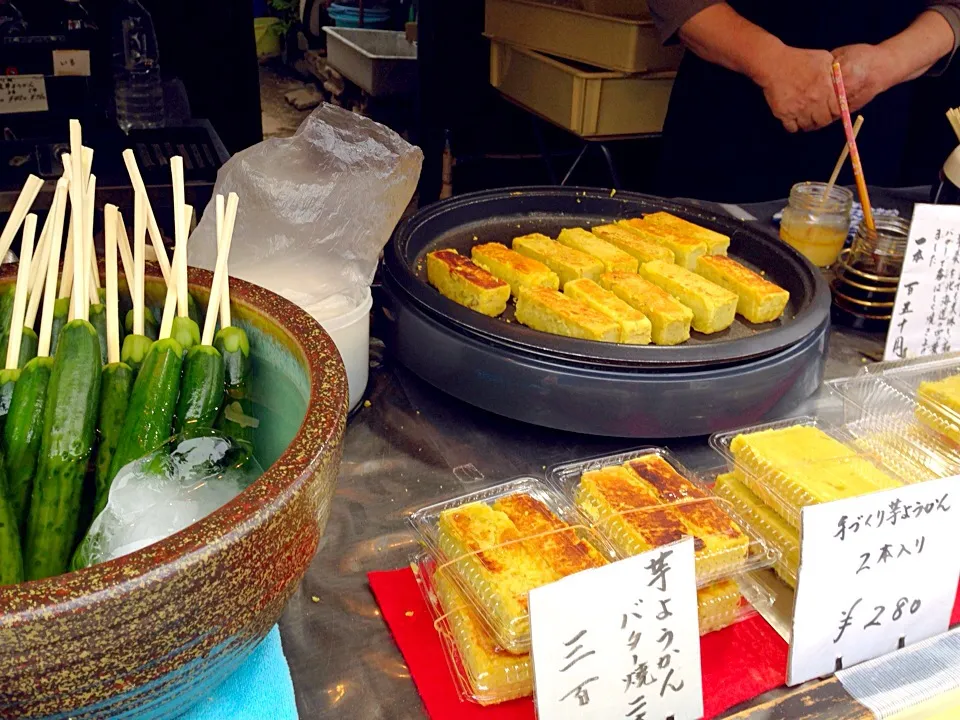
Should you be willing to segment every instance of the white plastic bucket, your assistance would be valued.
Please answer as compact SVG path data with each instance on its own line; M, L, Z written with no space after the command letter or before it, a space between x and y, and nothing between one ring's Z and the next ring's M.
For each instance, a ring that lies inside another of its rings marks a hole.
M351 411L360 401L367 386L369 371L369 338L370 322L369 315L372 305L372 295L370 289L366 288L363 298L359 305L340 315L318 321L333 339L345 366L348 380L349 407Z

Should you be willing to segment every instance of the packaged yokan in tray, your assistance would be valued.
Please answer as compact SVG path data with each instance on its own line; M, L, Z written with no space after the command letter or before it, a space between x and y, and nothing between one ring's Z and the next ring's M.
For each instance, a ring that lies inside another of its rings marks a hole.
M472 605L450 576L449 566L438 572L436 561L427 553L422 553L412 560L411 565L441 641L447 663L461 699L484 705L491 705L531 695L533 691L532 664L528 653L516 654L508 652L498 645Z
M801 417L748 427L740 430L716 434L711 437L710 444L728 461L733 476L751 491L769 508L795 529L799 529L801 509L806 506L870 493L904 485L905 480L884 465L876 454L855 448L854 438L840 429L832 428L812 417Z
M631 556L690 536L694 538L697 581L700 587L749 571L772 565L775 557L760 539L732 513L729 504L710 493L698 476L688 470L666 450L659 448L645 448L562 465L550 469L549 478L591 521L622 556Z
M533 691L532 659L529 653L512 653L499 646L474 606L451 577L453 566L440 567L432 556L425 552L412 559L411 565L441 641L446 661L461 700L473 702L487 706L531 695ZM739 583L753 582L744 578L718 582L697 590L699 630L701 635L727 627L754 614L754 610L742 597ZM751 597L763 598L763 591L753 583Z
M414 513L409 520L437 563L439 572L448 573L451 580L468 600L499 646L513 653L528 652L530 643L527 595L530 590L583 570L602 566L617 558L612 547L560 493L540 479L526 477L426 507Z

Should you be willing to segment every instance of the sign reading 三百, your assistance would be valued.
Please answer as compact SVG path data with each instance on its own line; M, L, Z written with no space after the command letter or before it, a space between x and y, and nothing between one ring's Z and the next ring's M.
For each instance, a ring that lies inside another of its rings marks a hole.
M693 540L688 539L595 569L584 571L529 592L529 604L536 707L540 720L666 720L693 720L702 716L703 707Z
M794 685L879 656L947 630L960 576L960 477L949 477L802 508L801 552L788 669L787 685Z
M45 81L43 75L0 75L0 114L43 112L48 110L48 102Z
M960 206L946 205L916 204L912 220L906 251L885 347L884 360L895 360L949 352L960 348L960 325L958 321L958 298L960 294Z

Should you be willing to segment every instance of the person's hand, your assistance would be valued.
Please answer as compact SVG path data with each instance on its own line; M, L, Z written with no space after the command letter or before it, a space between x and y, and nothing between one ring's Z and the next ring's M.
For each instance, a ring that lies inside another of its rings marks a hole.
M795 48L784 45L776 54L765 60L763 73L754 78L762 89L772 113L781 121L788 132L815 130L830 124L840 116L839 106L832 84L832 65L834 58L830 52Z
M868 103L877 95L888 89L897 82L894 79L895 68L888 52L879 46L866 44L856 44L841 47L833 51L833 57L840 63L849 105L851 113L858 110Z

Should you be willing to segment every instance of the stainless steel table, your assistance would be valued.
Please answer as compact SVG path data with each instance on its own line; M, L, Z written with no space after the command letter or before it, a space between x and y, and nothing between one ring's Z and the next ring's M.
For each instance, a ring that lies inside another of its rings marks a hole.
M394 364L374 340L368 400L349 421L340 478L331 515L321 547L301 587L291 601L281 623L283 644L290 663L301 719L346 718L361 720L423 718L423 708L402 658L384 624L366 582L366 572L403 566L417 548L413 533L406 527L405 516L419 507L443 497L483 487L522 474L542 474L544 468L562 461L638 446L639 442L574 436L516 423L478 410L443 395ZM836 329L831 336L827 378L848 375L882 354L882 338ZM669 445L690 467L711 467L720 463L703 438ZM824 404L830 400L816 397L810 402Z

